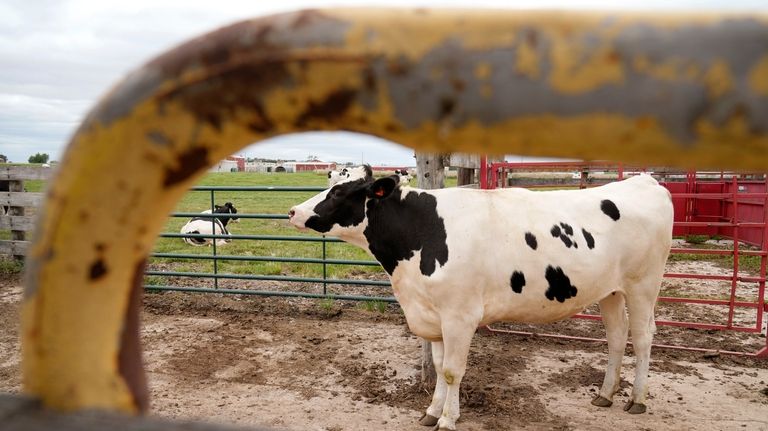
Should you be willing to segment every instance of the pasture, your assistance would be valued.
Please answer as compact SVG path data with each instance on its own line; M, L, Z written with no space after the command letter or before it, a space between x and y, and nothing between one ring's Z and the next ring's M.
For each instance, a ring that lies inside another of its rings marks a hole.
M417 422L431 396L419 384L420 341L408 332L400 307L392 304L171 292L145 294L142 332L154 414L174 418L193 418L246 425L264 425L282 429L338 431L350 429L424 430ZM467 374L462 384L462 416L457 426L464 431L523 429L534 430L686 430L690 429L755 430L768 429L768 360L661 349L653 349L648 414L631 417L620 409L631 391L631 348L627 348L620 392L612 409L589 405L602 380L607 348L604 344L479 331L473 340ZM17 316L21 295L21 282L16 265L4 261L0 281L0 391L19 392L21 383ZM655 342L751 352L766 344L764 335L659 327ZM216 204L232 201L241 213L285 214L288 208L310 196L312 192L272 193L216 192ZM321 174L272 174L224 173L205 175L199 185L220 186L284 185L289 186L325 186L327 178ZM320 244L262 241L234 241L218 249L221 254L263 256L318 257ZM219 272L318 276L319 265L253 262L219 262ZM604 337L601 323L583 320L567 320L549 325L496 324L497 328L584 337ZM668 272L696 271L727 274L729 262L718 256L680 255L668 262ZM662 296L682 296L695 292L706 297L722 298L728 290L722 282L665 280ZM244 219L230 228L233 234L298 235L285 220ZM660 304L656 317L691 321L719 319L722 313L712 307ZM149 269L210 272L210 262L154 258ZM331 266L329 276L386 279L380 267ZM160 238L156 252L210 254L210 247L190 247L177 238ZM176 212L198 212L211 206L208 192L190 192L178 205ZM328 244L329 258L370 260L363 251L345 244ZM227 279L222 287L283 289L284 282ZM169 218L165 232L177 232L187 218ZM192 286L210 285L208 281L173 278L171 282ZM687 247L721 247L717 240ZM354 288L389 295L387 288ZM754 315L736 316L747 325ZM747 266L743 271L754 275L755 269Z

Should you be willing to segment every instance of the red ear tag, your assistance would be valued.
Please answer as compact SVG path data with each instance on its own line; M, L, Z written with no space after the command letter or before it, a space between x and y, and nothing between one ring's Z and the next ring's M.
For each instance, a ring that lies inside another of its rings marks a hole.
M383 197L384 195L384 190L382 187L374 192L375 196L379 197Z

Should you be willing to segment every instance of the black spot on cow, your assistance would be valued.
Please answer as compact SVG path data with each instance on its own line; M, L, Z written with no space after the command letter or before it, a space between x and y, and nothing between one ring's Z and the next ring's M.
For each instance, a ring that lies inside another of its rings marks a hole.
M197 237L190 237L192 238L188 238L188 239L197 244L203 244L207 241L206 240L205 238ZM190 234L199 235L201 231L196 230L189 232L186 234Z
M554 224L550 231L551 235L556 238L561 236L561 230L559 226Z
M587 245L589 249L593 249L595 244L593 235L592 234L584 229L582 229L582 233L584 237L587 242Z
M545 292L545 296L550 300L556 300L561 303L568 299L576 296L577 292L577 288L571 284L570 280L560 267L556 267L548 266L546 270L545 276L549 284L547 291Z
M522 293L522 287L526 285L524 274L518 271L514 271L510 279L510 283L512 290L516 293Z
M563 229L567 235L572 236L573 234L573 230L571 226L565 223L561 222L560 225Z
M528 245L531 249L536 250L537 248L537 239L535 235L530 232L526 232L525 236L525 240Z
M367 209L368 224L364 232L371 252L391 276L399 261L411 259L416 251L420 251L420 272L427 277L435 272L438 263L443 267L448 259L447 235L443 220L437 212L437 201L434 196L426 193L408 192L403 199L397 175L380 179L369 186Z
M102 259L99 259L93 263L90 268L89 275L90 280L96 280L102 277L107 273L107 269Z
M601 210L608 216L615 221L619 220L620 216L619 210L615 204L610 200L602 200L601 203Z
M568 235L562 234L561 236L560 234L560 239L568 249L569 248L573 245L573 243Z
M365 211L364 204L366 197L368 186L371 181L367 178L363 178L354 181L338 184L331 188L323 201L316 205L313 210L316 214L308 219L304 225L309 228L322 233L328 232L332 228L334 224L338 224L343 227L348 227L356 225L362 222L365 217Z

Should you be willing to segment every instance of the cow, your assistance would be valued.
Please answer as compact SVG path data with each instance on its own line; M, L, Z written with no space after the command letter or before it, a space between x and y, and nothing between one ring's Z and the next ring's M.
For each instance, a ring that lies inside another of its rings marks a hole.
M598 302L608 339L608 363L603 384L592 405L609 408L620 383L620 368L630 329L636 358L634 387L624 410L634 414L645 412L651 342L655 330L654 309L671 244L673 211L670 193L647 174L589 189L536 192L523 189L474 190L462 188L423 190L400 185L397 175L374 180L368 168L366 177L338 184L289 210L289 221L294 227L336 236L371 253L389 275L393 290L413 333L431 342L437 381L430 405L419 422L443 430L454 430L459 414L459 385L465 373L470 343L477 327L500 321L546 323L567 318Z
M366 171L363 166L349 169L344 167L341 171L328 171L328 187L331 187L338 183L343 181L354 180L360 178L364 178L366 175Z
M223 206L214 205L213 213L210 209L202 212L201 214L222 214L222 216L208 217L194 217L181 228L180 233L185 234L220 235L230 235L226 225L230 222L239 223L239 218L223 214L237 214L237 210L231 202L226 202ZM182 239L188 244L196 246L211 245L213 241L213 238L185 237ZM230 239L216 239L216 245L222 245L228 243Z
M409 184L412 177L409 172L405 169L400 169L402 170L395 170L394 173L399 179L400 184L403 185L407 185Z

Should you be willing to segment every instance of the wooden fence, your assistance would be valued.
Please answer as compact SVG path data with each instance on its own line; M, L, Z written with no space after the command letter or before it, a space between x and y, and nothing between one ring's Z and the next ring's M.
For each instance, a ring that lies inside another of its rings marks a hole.
M27 233L32 231L35 226L35 209L40 207L43 197L43 192L25 192L24 182L30 180L47 180L51 177L52 169L39 166L11 165L0 165L0 203L3 207L0 211L0 231L11 231L10 240L0 240L0 255L11 255L21 260L25 254L29 244Z

